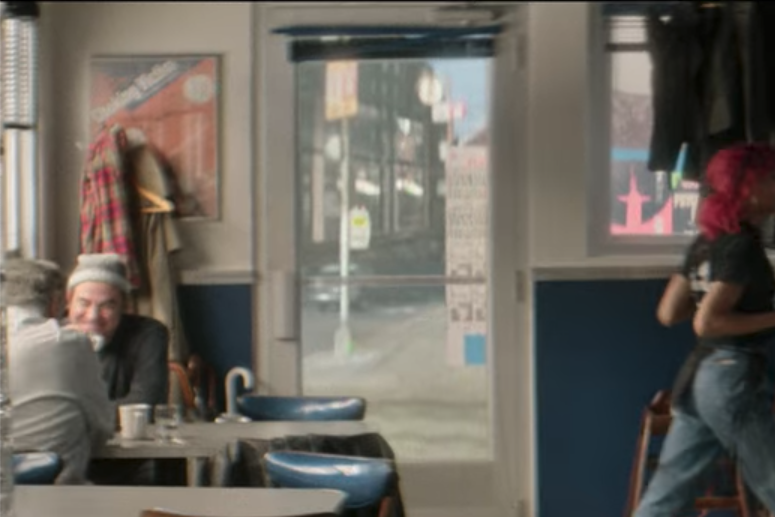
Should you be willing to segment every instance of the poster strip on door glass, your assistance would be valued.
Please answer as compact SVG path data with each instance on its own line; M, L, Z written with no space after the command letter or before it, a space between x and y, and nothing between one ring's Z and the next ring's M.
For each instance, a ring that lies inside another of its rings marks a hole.
M485 279L487 275L488 203L488 150L484 146L450 147L446 163L446 276L482 280L476 283L460 285L448 285L446 291L448 316L447 325L447 341L448 363L452 366L481 366L486 364L487 290Z

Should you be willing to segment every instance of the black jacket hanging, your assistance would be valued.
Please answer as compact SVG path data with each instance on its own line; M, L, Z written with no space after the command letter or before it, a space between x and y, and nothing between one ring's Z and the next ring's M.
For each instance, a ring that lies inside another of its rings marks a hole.
M653 9L647 16L646 25L649 51L652 62L652 91L653 123L648 168L653 171L674 171L682 145L686 142L693 142L696 138L697 123L700 106L695 87L702 62L702 49L697 37L699 20L696 12L689 6L680 6L669 21L665 21Z

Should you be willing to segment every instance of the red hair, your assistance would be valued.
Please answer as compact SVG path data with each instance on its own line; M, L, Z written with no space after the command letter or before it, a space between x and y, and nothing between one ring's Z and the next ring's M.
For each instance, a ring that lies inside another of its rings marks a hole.
M725 233L737 233L740 229L740 223L744 217L745 205L755 184L763 178L775 172L775 150L766 144L738 144L718 151L712 158L707 168L706 181L710 191L700 205L697 220L700 230L705 237L712 240Z

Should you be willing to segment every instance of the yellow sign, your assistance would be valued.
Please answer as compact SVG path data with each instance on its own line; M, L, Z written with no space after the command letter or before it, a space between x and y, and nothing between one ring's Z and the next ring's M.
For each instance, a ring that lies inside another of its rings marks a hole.
M326 80L325 103L326 120L336 120L355 116L358 111L358 61L336 61L326 63Z
M371 226L370 215L367 209L361 205L350 209L350 222L349 247L353 250L364 250L369 248L371 233Z

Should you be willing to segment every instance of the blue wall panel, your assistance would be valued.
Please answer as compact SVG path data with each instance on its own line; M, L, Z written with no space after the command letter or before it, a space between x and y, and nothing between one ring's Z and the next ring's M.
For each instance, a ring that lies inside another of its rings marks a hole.
M670 388L673 378L693 343L690 326L686 324L674 329L666 329L660 326L655 317L656 306L665 285L665 281L550 281L537 283L535 290L535 351L537 412L539 517L621 517L624 508L641 411L658 389Z
M183 324L192 352L201 355L204 360L214 368L219 379L219 388L221 404L223 404L223 380L227 372L235 366L253 367L252 354L252 294L250 285L189 285L179 287L179 302Z

